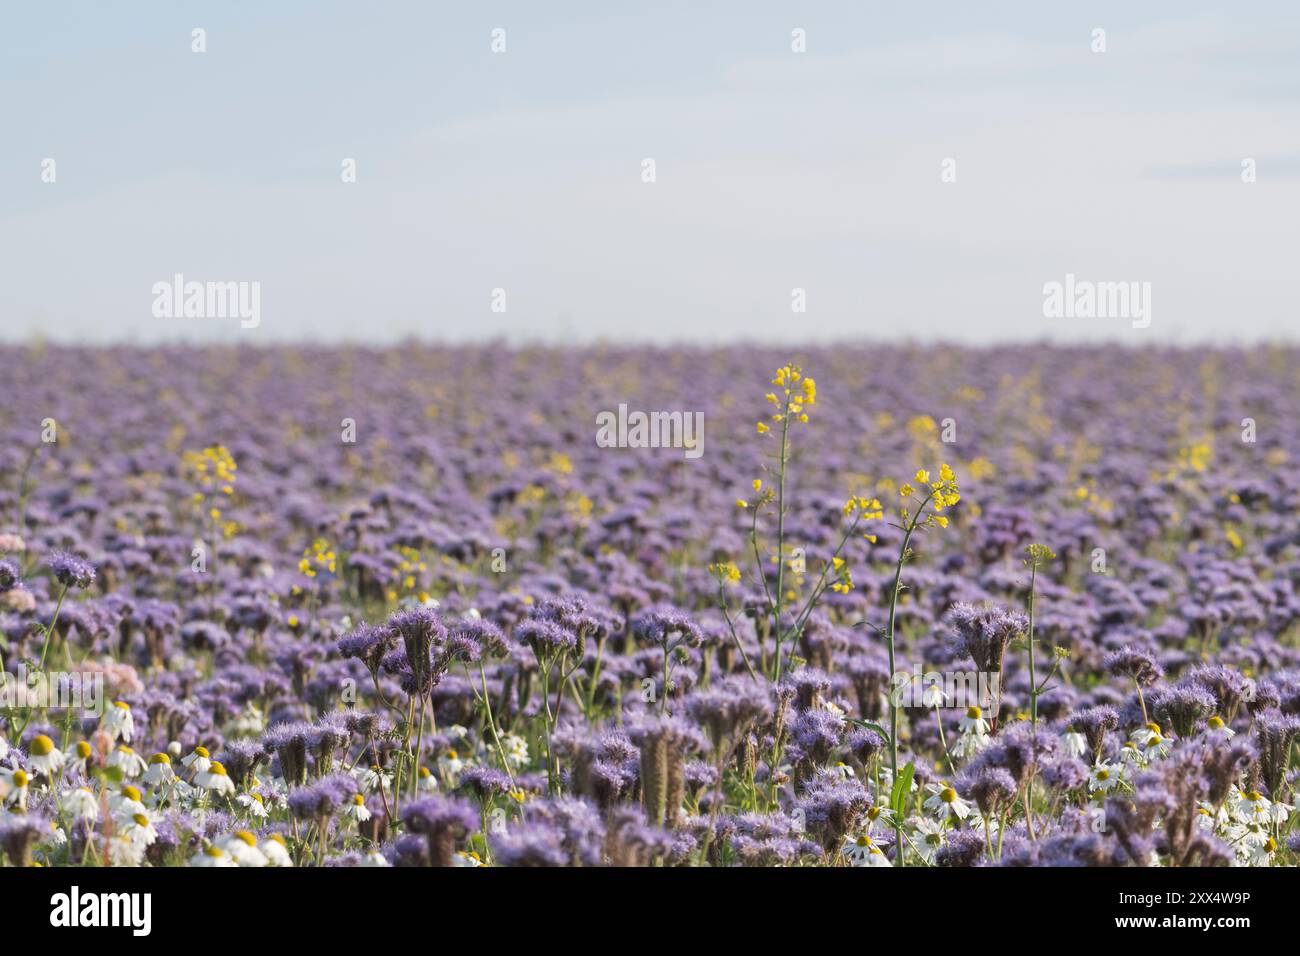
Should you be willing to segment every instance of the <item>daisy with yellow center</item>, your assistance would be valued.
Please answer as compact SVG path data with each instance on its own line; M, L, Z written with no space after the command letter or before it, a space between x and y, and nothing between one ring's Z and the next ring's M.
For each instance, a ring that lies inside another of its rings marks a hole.
M63 752L57 748L51 738L42 734L33 738L29 746L29 758L28 763L32 770L45 776L50 777L63 767L66 758Z
M194 785L218 794L226 795L233 794L235 790L234 783L229 777L223 765L216 761L211 761L208 770L195 774Z

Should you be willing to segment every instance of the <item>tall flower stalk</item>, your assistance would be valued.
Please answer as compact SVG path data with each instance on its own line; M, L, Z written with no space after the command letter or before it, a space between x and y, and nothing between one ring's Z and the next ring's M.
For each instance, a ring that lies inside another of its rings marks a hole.
M938 480L932 482L930 472L923 469L915 473L918 488L906 483L898 491L908 506L900 510L900 524L891 524L903 532L890 593L885 638L888 656L890 729L889 734L891 781L898 782L898 750L899 716L898 698L894 692L896 676L896 614L898 602L903 588L902 577L904 567L913 556L910 543L918 529L947 528L948 520L942 511L959 503L960 497L954 473L947 464L941 464ZM897 813L893 821L895 831L898 861L903 864L902 841L902 821Z

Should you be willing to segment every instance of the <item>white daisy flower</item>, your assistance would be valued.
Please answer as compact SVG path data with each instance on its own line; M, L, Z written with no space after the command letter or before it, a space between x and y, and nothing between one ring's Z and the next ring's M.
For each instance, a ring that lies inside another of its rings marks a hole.
M417 785L420 790L428 792L437 790L439 785L436 777L429 771L427 767L421 766L418 771L418 780Z
M1270 800L1257 791L1244 792L1235 788L1229 796L1228 804L1232 812L1234 819L1247 823L1265 822L1269 819L1272 804Z
M155 786L163 786L169 784L176 778L169 755L160 751L149 758L148 765L143 778L145 783Z
M273 867L292 867L293 863L283 837L279 833L268 835L262 843L260 848L267 859L269 865Z
M71 745L65 752L65 767L69 772L84 773L87 761L93 753L93 749L88 741L82 740Z
M1108 764L1103 760L1091 768L1089 772L1089 791L1111 792L1123 779L1123 766L1118 764Z
M1270 866L1273 862L1273 854L1278 851L1278 842L1269 836L1262 843L1251 844L1251 848L1245 857L1249 866Z
M140 790L135 786L128 784L121 787L119 792L111 796L109 802L111 811L117 816L131 816L137 813L144 813L148 811L143 803Z
M922 817L918 817L913 824L915 832L911 840L911 846L918 851L927 863L933 863L937 852L944 842L944 828L941 823Z
M218 842L218 846L232 858L238 866L246 868L258 868L267 866L269 862L267 857L260 849L255 835L247 830L239 830L232 833Z
M109 767L119 767L126 778L135 778L144 773L146 768L146 762L134 750L125 744L120 744L108 756L106 762Z
M449 750L438 759L437 764L440 772L451 781L454 782L458 774L466 765L455 750Z
M1145 750L1148 757L1163 757L1168 755L1173 740L1163 733L1158 723L1149 722L1147 724L1130 735L1130 739Z
M371 818L372 814L366 806L364 796L359 793L353 796L353 801L344 809L344 815L361 823Z
M982 714L982 710L979 706L971 705L959 722L959 726L962 732L983 735L988 734L989 726Z
M361 786L368 792L378 791L382 785L385 791L391 790L391 777L377 766L357 770L353 772Z
M1083 757L1088 753L1089 749L1086 736L1081 733L1068 729L1062 736L1061 740L1063 753L1070 757Z
M181 762L185 768L196 774L205 772L211 767L211 760L209 751L205 747L197 746Z
M893 827L893 813L891 809L880 806L871 806L864 815L866 834L871 835L879 829L885 832Z
M196 786L216 793L229 795L235 793L235 787L222 764L216 761L210 761L208 769L203 772L196 773L194 780Z
M108 840L108 858L111 866L128 867L140 866L144 858L146 846L134 840L126 834L116 834Z
M263 799L259 793L243 793L236 796L236 803L250 816L256 819L263 820L267 818L268 812Z
M26 771L19 769L0 768L0 794L5 802L15 807L21 812L26 811L30 778Z
M877 846L869 834L863 834L854 839L847 840L842 847L842 852L852 865L856 867L869 867L873 866L888 867L892 865L881 849Z
M52 777L64 764L65 754L57 748L51 738L42 734L33 738L29 746L29 755L28 764L31 769L47 777Z
M924 802L923 807L935 814L941 821L952 818L965 819L969 814L969 807L959 796L953 787L945 782L927 785L927 789L932 795Z
M87 787L80 787L64 794L60 800L60 807L66 815L75 819L82 819L93 820L99 816L100 808L99 798Z
M950 750L952 756L959 759L967 759L975 755L992 743L992 739L989 735L975 732L960 733Z
M1138 768L1146 767L1148 761L1147 757L1134 740L1124 741L1119 753L1119 758L1122 763Z
M923 685L921 694L923 707L930 709L944 707L948 697L941 683L931 681Z
M363 867L371 867L378 868L391 866L387 859L379 851L372 851L364 857L363 861L360 865Z
M143 846L147 847L155 842L157 838L157 832L153 825L152 821L147 813L136 813L121 823L121 832L127 837Z
M196 867L219 867L230 868L238 865L226 852L216 845L210 845L189 859L189 865Z
M1235 736L1235 731L1228 727L1221 717L1216 715L1210 717L1206 723L1205 731L1206 736L1214 739L1227 740Z
M106 708L101 720L101 727L109 734L112 739L119 739L130 744L134 731L133 717L129 706L124 701L117 701L110 707Z

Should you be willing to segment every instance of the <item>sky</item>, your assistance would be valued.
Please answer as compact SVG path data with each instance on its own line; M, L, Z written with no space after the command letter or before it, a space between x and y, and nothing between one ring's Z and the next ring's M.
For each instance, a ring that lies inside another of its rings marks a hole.
M0 17L0 342L393 342L412 337L438 341L727 343L824 341L1225 343L1294 340L1300 335L1300 5L1282 2L1004 3L573 3L87 2L9 5ZM1070 276L1083 283L1135 283L1147 314L1047 314L1045 286ZM158 283L237 283L258 293L257 321L160 305Z

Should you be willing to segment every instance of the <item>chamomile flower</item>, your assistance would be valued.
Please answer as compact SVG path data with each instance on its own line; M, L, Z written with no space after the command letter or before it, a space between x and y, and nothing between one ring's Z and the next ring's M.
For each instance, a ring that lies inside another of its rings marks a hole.
M1164 735L1159 725L1154 722L1148 722L1145 726L1134 732L1130 738L1134 743L1143 748L1148 760L1154 757L1162 758L1168 755L1172 742L1171 738Z
M429 792L438 790L438 782L436 777L431 773L427 767L421 766L418 771L418 779L417 786L422 791Z
M0 768L0 793L4 794L5 802L22 812L26 810L30 778L27 772L21 769L14 769Z
M132 779L143 774L146 768L146 763L134 750L125 744L119 744L108 756L106 762L109 767L116 767L120 768L124 776Z
M377 851L372 851L365 856L360 864L361 867L376 868L390 867L391 865L381 852Z
M939 820L947 820L953 818L964 820L970 813L969 807L959 796L955 790L949 783L941 782L927 785L927 789L932 795L924 801L923 808L935 814Z
M1235 731L1225 723L1221 717L1216 715L1210 717L1206 723L1204 734L1212 739L1228 740L1235 736Z
M150 757L143 779L145 783L156 786L165 785L175 780L175 776L170 757L165 753L159 752Z
M930 709L942 707L946 704L948 696L940 682L928 682L923 684L921 694L923 707Z
M196 867L213 867L230 868L238 865L229 854L216 845L209 845L190 858L189 865Z
M98 817L100 812L100 800L88 787L79 787L65 793L61 798L59 804L61 809L64 814L75 819L81 819L92 820Z
M988 734L989 725L983 717L981 707L973 705L967 709L965 714L959 721L959 728L964 733L972 733L980 735Z
M265 805L264 799L259 793L251 792L239 794L235 799L237 804L246 814L255 819L262 820L267 819L268 811Z
M74 743L65 751L65 769L71 773L84 773L87 762L92 755L93 749L88 741L82 740Z
M101 720L101 728L108 733L112 739L119 739L129 744L134 733L134 727L132 713L129 705L122 701L117 701L111 706L106 708Z
M267 860L269 866L276 867L292 867L293 863L283 837L276 832L267 836L261 844L260 848Z
M471 851L461 851L454 854L453 859L453 866L460 867L479 867L484 864L478 854Z
M156 840L158 835L150 817L147 813L135 813L123 821L121 825L121 832L132 840L146 847L153 844Z
M1266 867L1271 865L1275 853L1278 848L1278 844L1273 837L1266 835L1261 842L1248 841L1243 844L1244 850L1242 854L1242 861L1245 865Z
M1123 781L1123 766L1119 764L1113 764L1102 761L1092 767L1089 772L1089 791L1111 792Z
M864 824L866 832L869 835L878 831L886 831L893 827L894 814L891 809L881 806L871 806L864 815Z
M373 792L382 789L387 790L391 788L391 777L376 764L370 767L357 770L355 775L360 785L368 792Z
M204 772L196 773L194 781L196 786L215 793L228 795L235 793L235 787L222 764L216 761L210 761L209 768Z
M1078 758L1090 753L1086 735L1068 728L1061 738L1061 745L1062 751L1066 756Z
M923 817L918 817L913 824L914 830L910 845L920 854L927 863L934 863L936 852L943 846L945 829L942 823Z
M190 754L183 758L181 762L184 767L195 774L206 772L210 768L211 760L209 751L204 746L196 746Z
M1119 753L1119 759L1122 764L1131 766L1135 768L1144 768L1149 762L1147 756L1139 747L1135 740L1127 740L1121 747Z
M344 815L351 819L355 820L359 823L363 822L371 818L372 814L365 804L365 799L363 795L358 793L354 795L351 803L347 805L344 811Z
M29 746L29 754L28 765L34 771L47 777L51 777L64 765L65 757L64 753L57 748L51 738L43 734L33 738Z
M440 772L450 781L454 783L457 776L466 765L464 760L460 758L456 750L449 750L438 759L437 764Z
M987 734L972 732L961 732L950 748L952 756L959 759L968 759L978 753L992 742L992 738Z
M1200 829L1212 831L1224 828L1230 824L1232 819L1231 813L1226 804L1221 806L1217 809L1208 802L1201 802L1198 806L1197 812Z
M268 859L258 846L258 842L254 834L247 830L240 830L232 833L218 842L217 846L223 850L238 866L246 868L260 868L268 865Z
M147 809L143 803L140 790L133 785L128 784L121 787L119 792L110 797L110 807L117 816L130 816L136 813L145 813Z
M142 864L147 847L142 843L137 841L127 834L119 832L110 837L107 842L108 846L108 860L112 866L125 867L135 867Z
M863 834L857 837L846 840L841 849L844 856L854 867L888 867L892 865L883 852L869 834Z

